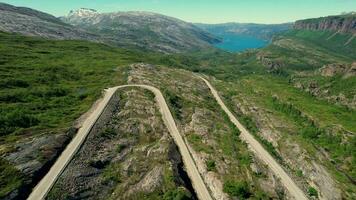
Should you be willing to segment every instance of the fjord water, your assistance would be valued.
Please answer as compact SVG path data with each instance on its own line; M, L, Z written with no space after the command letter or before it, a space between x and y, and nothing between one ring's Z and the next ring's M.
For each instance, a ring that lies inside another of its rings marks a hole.
M249 49L261 48L269 44L269 40L265 40L249 35L226 34L217 35L223 39L223 42L215 44L214 46L221 49L232 52L240 52Z

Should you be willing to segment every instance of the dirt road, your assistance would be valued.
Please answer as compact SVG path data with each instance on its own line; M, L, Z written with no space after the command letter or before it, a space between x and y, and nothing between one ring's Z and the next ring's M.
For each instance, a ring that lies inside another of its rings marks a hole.
M192 184L199 199L204 200L213 200L203 180L183 139L178 130L168 106L162 94L158 89L151 86L143 85L125 85L107 89L104 97L97 107L85 121L74 138L72 140L67 146L45 177L40 181L29 196L28 200L39 200L44 199L58 178L77 152L85 140L93 126L98 119L113 95L119 88L134 87L140 87L149 90L155 94L155 99L158 104L163 120L179 149L187 172L191 180Z
M241 139L247 143L249 147L255 154L259 158L265 162L276 176L280 178L281 181L284 186L295 199L306 200L308 199L304 193L295 183L277 162L262 146L242 125L234 116L222 101L217 92L207 80L202 77L200 77L207 85L210 89L214 97L218 103L225 112L229 117L232 123L234 123L237 128L241 131Z

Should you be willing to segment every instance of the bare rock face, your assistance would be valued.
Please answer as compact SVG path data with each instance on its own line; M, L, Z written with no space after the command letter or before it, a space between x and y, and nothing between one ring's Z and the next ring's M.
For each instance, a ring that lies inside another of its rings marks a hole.
M320 72L322 76L329 77L331 77L337 75L343 75L344 78L347 78L352 77L356 75L356 63L355 61L352 65L336 63L334 64L330 64L326 65L319 69L319 73Z
M347 78L356 76L356 62L353 62L351 66L347 72L346 73L344 77Z
M134 186L133 190L129 191L129 193L138 192L138 191L148 193L154 192L154 190L161 186L163 182L163 168L162 166L158 166L156 167L146 174L142 180Z
M324 76L329 77L334 76L338 74L344 73L346 72L348 67L344 64L329 64L324 66L319 70L322 76Z
M66 133L58 134L41 136L23 140L17 143L14 147L14 151L9 152L2 155L2 158L13 164L17 170L22 173L24 177L24 183L18 188L14 191L12 191L9 195L4 197L4 199L12 200L13 199L24 199L28 195L31 190L31 187L39 181L47 172L52 164L60 154L66 145L69 141L76 130L74 129L65 134Z
M351 33L356 34L356 14L354 13L350 13L345 15L333 16L325 17L313 19L301 20L296 22L294 26L295 29L318 30L325 31L325 30L341 32L342 33Z
M267 55L262 54L258 54L257 56L257 60L264 66L266 67L271 71L277 70L282 68L285 65L282 62L272 58Z

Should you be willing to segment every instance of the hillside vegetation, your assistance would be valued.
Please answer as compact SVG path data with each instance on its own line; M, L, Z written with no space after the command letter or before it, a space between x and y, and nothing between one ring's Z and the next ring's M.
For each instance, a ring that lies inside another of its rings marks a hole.
M192 72L207 75L226 103L238 118L275 158L311 198L340 199L355 199L356 133L356 77L356 39L351 32L340 33L329 29L323 30L300 27L274 37L272 44L260 50L253 50L235 54L213 49L171 55L116 48L101 44L82 41L55 41L0 32L0 198L25 198L33 186L46 172L61 151L75 133L78 126L76 121L99 97L103 88L126 83L151 84L161 89L171 109L179 129L186 138L199 165L199 171L215 182L210 187L230 197L260 199L271 197L282 198L287 195L267 169L247 151L247 146L238 139L239 131L232 126L210 95L208 89ZM105 170L101 169L99 179L103 178L118 187L105 188L109 190L123 191L127 189L118 178L123 175L114 170L116 163L111 163ZM162 174L170 187L151 192L152 198L164 196L164 192L169 196L179 196L181 191L175 190L170 169ZM107 141L120 135L104 129L98 139ZM53 198L65 195L60 192L66 185L62 182L52 192ZM156 144L156 139L143 137L144 142L135 144ZM142 98L153 107L151 95L143 94ZM116 150L120 152L126 148L115 144ZM142 168L133 172L139 174L147 173ZM128 182L135 184L140 180L136 177ZM142 62L156 65L141 64L131 65ZM163 169L169 168L163 163ZM139 198L145 194L138 193ZM146 160L140 157L139 162Z
M100 44L77 41L55 41L4 33L0 33L0 126L1 180L0 199L9 195L24 198L38 178L40 178L73 135L76 129L75 120L89 109L92 104L101 96L101 92L104 88L115 85L119 85L125 82L125 66L132 63L144 61L150 57L134 51L115 48Z
M188 55L172 55L161 58L167 65L183 68L199 73L209 74L217 79L211 79L230 107L245 125L276 158L296 180L299 180L306 193L315 190L320 197L333 199L354 198L355 163L356 159L355 138L356 129L354 121L356 120L355 103L356 88L354 63L356 54L355 40L351 34L338 33L327 31L295 30L277 36L271 45L258 51L249 51L237 54L231 54L219 51L199 52ZM335 74L327 75L329 68L336 69ZM309 193L314 195L315 191Z

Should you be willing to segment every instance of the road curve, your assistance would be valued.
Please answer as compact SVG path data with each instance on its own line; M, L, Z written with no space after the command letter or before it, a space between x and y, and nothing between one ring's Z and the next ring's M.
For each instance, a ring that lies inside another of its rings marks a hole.
M154 87L146 85L123 85L107 89L104 97L95 110L85 121L74 138L72 140L67 146L50 170L34 189L28 198L28 200L39 200L44 199L58 178L78 151L98 119L114 94L119 88L134 87L140 87L149 90L155 94L155 99L158 104L164 122L180 151L186 170L199 199L204 200L213 200L201 176L189 151L183 139L178 130L168 106L160 90Z
M199 76L206 84L209 88L214 97L218 103L228 116L232 123L239 129L241 133L240 135L241 139L247 143L249 147L256 155L258 157L266 163L276 176L280 178L281 182L293 197L298 200L306 200L308 199L304 193L295 183L272 156L265 150L262 146L244 127L235 117L232 113L226 106L223 102L214 88L205 78Z

